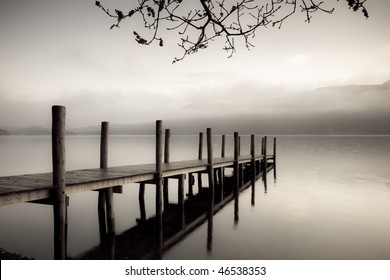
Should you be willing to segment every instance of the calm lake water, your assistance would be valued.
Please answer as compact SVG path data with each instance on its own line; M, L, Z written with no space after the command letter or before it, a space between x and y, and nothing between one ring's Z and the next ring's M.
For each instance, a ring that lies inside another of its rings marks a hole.
M251 205L251 189L241 192L239 199L239 222L234 222L234 202L230 203L214 216L212 250L207 249L207 223L201 226L164 254L164 259L390 259L390 136L278 136L277 180L271 171L268 175L267 193L261 180L256 183L255 206ZM53 235L52 210L50 206L26 203L0 207L0 247L39 259L53 259ZM44 136L0 136L0 176L51 171L51 138ZM97 210L97 191L70 195L68 243L68 257L76 257L100 243ZM154 162L154 136L111 136L109 144L109 166ZM66 138L67 152L67 169L93 168L99 165L99 136L70 136ZM114 194L117 234L135 225L139 214L137 184L125 185L123 194ZM171 140L171 160L195 159L197 155L197 136L173 136ZM149 217L154 214L154 187L146 188L146 210ZM249 136L242 136L242 153L249 153ZM227 136L227 156L233 153L233 137ZM220 136L214 136L214 154L220 153ZM172 191L171 202L177 201L176 191ZM256 149L260 151L259 136Z

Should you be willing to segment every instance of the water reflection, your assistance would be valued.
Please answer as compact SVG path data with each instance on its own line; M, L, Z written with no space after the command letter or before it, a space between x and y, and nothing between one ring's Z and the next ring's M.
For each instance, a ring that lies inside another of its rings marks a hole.
M239 220L239 201L240 193L251 186L253 200L254 198L254 186L252 178L250 174L254 170L251 165L242 166L242 178L247 178L238 188L236 183L241 182L241 178L235 177L232 181L230 177L224 178L218 177L216 188L218 191L219 195L215 195L212 188L202 186L202 191L189 196L189 189L186 189L187 194L185 194L185 179L183 174L174 178L177 182L177 203L169 202L169 207L165 207L163 213L163 227L157 229L155 216L147 217L145 206L145 183L139 184L139 196L138 196L140 215L135 226L118 235L111 234L106 225L108 223L107 218L104 214L99 215L99 225L103 232L100 233L101 239L101 243L97 246L75 257L77 259L161 259L165 251L171 248L186 236L198 228L203 224L207 223L207 231L206 244L207 252L211 254L213 247L214 215L231 201L234 201L234 228L238 228ZM159 236L163 236L163 244L158 244ZM223 192L224 199L222 200L219 192ZM257 178L262 176L259 171L256 175ZM223 190L221 187L223 181L225 185Z

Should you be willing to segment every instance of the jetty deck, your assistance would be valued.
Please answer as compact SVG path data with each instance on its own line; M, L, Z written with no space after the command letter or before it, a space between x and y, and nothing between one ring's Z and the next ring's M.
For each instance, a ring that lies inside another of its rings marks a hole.
M115 186L128 184L132 183L149 182L155 179L156 175L156 165L154 164L148 164L121 166L104 168L82 169L80 170L66 171L65 180L66 184L65 191L67 195L81 192L97 190ZM0 206L24 202L28 202L52 198L52 193L55 188L53 184L53 172L46 173L18 175L12 176L0 177ZM162 173L163 177L172 177L183 174L202 172L207 171L208 165L207 160L189 160L167 163L162 163ZM232 167L234 163L234 157L214 158L214 168ZM243 164L251 162L252 158L250 155L243 155L239 157L238 163ZM264 155L259 155L254 159L257 161L264 159ZM273 159L273 154L266 157L271 160Z
M212 129L207 127L206 140L206 157L203 156L203 132L199 132L199 142L198 159L174 162L170 161L170 129L165 129L163 140L162 121L156 121L156 163L112 167L108 166L108 134L109 122L101 122L100 168L84 169L67 171L65 153L65 121L66 109L62 106L52 106L52 158L53 168L52 172L0 177L0 207L17 203L30 202L53 205L54 233L54 259L65 259L67 255L67 240L69 195L82 192L99 191L98 206L99 230L102 244L106 244L107 236L111 239L116 237L114 205L113 192L122 192L123 186L134 187L134 183L139 183L139 191L140 223L152 224L147 234L141 232L140 236L153 236L143 240L154 243L144 246L153 246L158 258L167 247L171 246L180 238L207 219L212 228L212 215L232 199L238 202L239 191L251 185L254 190L256 180L261 176L266 180L266 174L273 168L275 177L276 149L276 137L273 142L273 154L267 154L267 135L261 138L260 153L255 150L256 142L255 135L251 135L250 155L240 155L241 145L238 132L234 132L234 157L225 157L225 135L222 135L221 156L214 157L212 138ZM170 221L169 184L170 179L177 180L178 196L178 202L175 206L178 210L179 218L173 218L173 224L177 225L178 219L180 226L179 230L171 231L174 227ZM148 222L146 218L144 193L146 184L155 185L155 216ZM233 168L232 176L226 177L225 168ZM208 181L205 186L202 181L202 174L207 174ZM132 239L133 244L140 243L136 237ZM193 189L196 181L198 188L196 193ZM199 212L200 216L193 216L200 209L204 209ZM187 189L184 185L187 174Z

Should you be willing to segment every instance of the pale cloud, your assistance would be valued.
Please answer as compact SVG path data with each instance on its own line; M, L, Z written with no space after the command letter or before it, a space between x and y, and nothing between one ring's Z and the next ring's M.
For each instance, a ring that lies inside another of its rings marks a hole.
M384 52L389 54L390 52L390 44L389 44L382 46L380 49L381 52Z
M299 54L291 56L286 59L288 65L297 65L302 63L308 60L310 56L307 54Z

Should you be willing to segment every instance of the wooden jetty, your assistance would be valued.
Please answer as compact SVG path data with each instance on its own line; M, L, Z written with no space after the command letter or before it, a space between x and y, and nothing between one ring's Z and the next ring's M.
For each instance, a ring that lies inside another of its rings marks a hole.
M165 138L163 142L162 121L156 121L156 163L136 165L107 167L109 123L103 121L101 131L100 168L65 171L65 106L52 106L52 153L53 169L51 173L30 174L15 176L0 177L0 206L24 202L40 203L53 205L54 231L54 259L66 259L67 213L69 194L90 191L99 191L98 206L99 226L102 244L111 244L111 258L115 258L115 242L122 240L124 235L130 235L131 244L141 244L141 248L149 247L154 250L146 250L140 255L134 254L138 258L149 258L149 254L158 259L166 248L171 246L192 230L207 220L208 228L212 228L212 215L233 199L238 208L238 197L241 190L252 186L252 204L254 204L255 181L261 176L266 180L266 173L275 168L276 158L276 139L274 139L273 155L267 154L267 137L262 138L261 153L255 154L255 136L251 135L251 155L240 155L239 133L234 132L234 157L225 157L225 136L222 136L221 157L213 157L212 129L208 128L206 133L207 157L203 159L203 133L199 133L199 148L198 159L170 163L170 129L165 130ZM140 214L139 224L122 235L116 236L113 192L122 192L123 186L130 183L139 183L139 192ZM154 185L156 190L155 201L156 215L146 221L144 194L146 185ZM175 207L169 203L168 190L169 179L178 180L178 203ZM225 175L225 168L233 168L233 177L229 180ZM202 173L208 174L208 188L202 185ZM186 175L188 175L188 186L186 195L184 184ZM198 189L195 195L193 188L196 180L198 184ZM143 228L143 234L135 233ZM129 258L116 254L120 258ZM141 239L136 237L144 235Z

